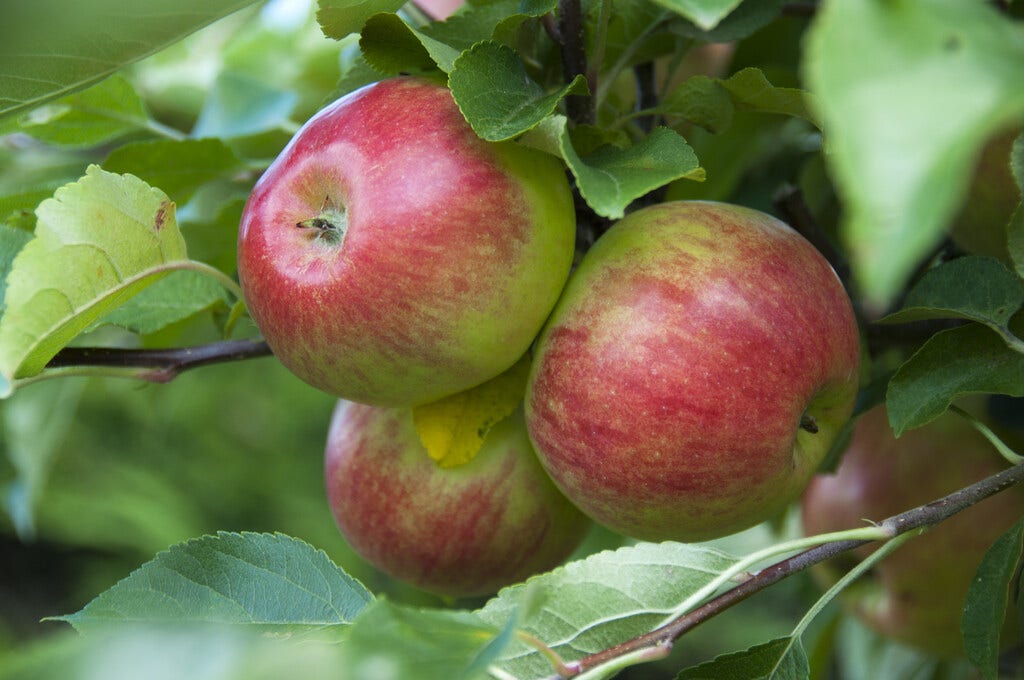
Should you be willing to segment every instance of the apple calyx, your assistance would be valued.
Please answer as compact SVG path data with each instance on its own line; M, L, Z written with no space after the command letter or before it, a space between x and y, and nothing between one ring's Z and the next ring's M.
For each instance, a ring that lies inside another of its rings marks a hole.
M819 427L815 418L809 414L804 413L801 418L799 427L804 430L812 434L817 434L819 431Z
M313 238L318 241L322 241L331 246L339 246L343 242L348 225L348 216L344 206L335 205L328 196L318 216L295 223L297 228L313 230Z

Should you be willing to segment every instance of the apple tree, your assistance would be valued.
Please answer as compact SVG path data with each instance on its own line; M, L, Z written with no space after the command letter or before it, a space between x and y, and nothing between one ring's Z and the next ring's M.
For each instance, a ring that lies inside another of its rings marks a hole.
M1024 506L1024 6L1018 1L556 0L150 0L42 0L5 7L0 28L0 491L0 678L608 678L991 678L1024 676L1024 603L1020 596Z

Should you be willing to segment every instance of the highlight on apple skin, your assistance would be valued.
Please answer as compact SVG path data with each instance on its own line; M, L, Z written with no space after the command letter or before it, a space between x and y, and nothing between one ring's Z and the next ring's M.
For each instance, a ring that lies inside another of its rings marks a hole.
M521 409L492 428L475 458L464 465L443 469L430 459L415 430L410 409L390 409L340 401L333 414L325 454L325 475L328 501L337 524L352 548L371 564L387 574L428 591L448 595L485 595L559 565L579 544L591 523L557 490L540 465L526 435Z
M1004 469L1008 465L991 444L964 419L949 412L929 424L894 437L884 407L876 407L858 419L852 440L835 473L815 476L801 499L804 532L809 535L861 527L934 500ZM1024 489L1015 486L962 511L922 535L909 540L840 594L841 601L853 615L878 633L944 658L964 655L961 621L967 592L982 557L994 541L1024 514ZM855 550L850 556L820 565L811 572L826 587L878 547L874 545Z
M555 158L512 142L490 143L480 139L464 119L447 88L426 79L399 77L372 84L337 100L307 122L258 181L244 209L238 237L239 278L253 319L278 359L305 382L342 398L379 405L404 406L426 403L480 384L507 369L527 351L552 309L569 274L575 246L575 212L565 169Z
M781 221L755 210L724 203L668 202L631 213L600 237L576 269L537 344L525 402L528 431L542 462L561 490L592 519L618 532L640 539L696 541L730 534L766 520L782 510L800 494L851 413L859 381L859 333L849 298L834 271L812 245Z

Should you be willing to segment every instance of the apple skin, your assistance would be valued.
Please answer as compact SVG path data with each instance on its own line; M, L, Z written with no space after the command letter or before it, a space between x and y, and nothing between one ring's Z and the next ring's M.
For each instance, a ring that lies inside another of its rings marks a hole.
M798 497L851 413L859 378L859 335L851 304L835 272L808 242L785 224L759 211L720 203L679 201L648 207L630 214L601 236L574 273L537 344L526 397L527 429L542 462L563 493L593 519L622 534L646 540L706 540L739 531L767 519ZM805 413L818 423L816 435L799 427Z
M951 228L951 237L958 246L970 254L991 256L1008 263L1012 261L1008 247L1007 227L1015 210L1021 203L1021 193L1011 169L1010 156L1014 141L1022 133L1020 128L993 136L983 148L976 165L972 181L962 207Z
M428 80L402 77L371 84L332 103L304 125L258 181L244 209L238 237L238 273L250 314L276 356L294 373L312 385L342 398L379 405L404 406L426 403L482 383L507 369L527 351L556 301L569 273L574 252L576 214L563 166L551 156L511 143L492 144L479 139L463 118L447 89Z
M876 407L859 418L850 444L835 473L815 476L803 495L801 514L805 534L810 535L861 527L937 499L1007 467L1007 463L973 427L960 417L949 413L923 427L905 432L898 440L892 434L884 407ZM840 595L845 607L866 625L881 634L947 659L963 655L961 617L969 585L986 550L1024 514L1024 489L1014 486L969 508L901 546ZM825 587L836 581L847 570L876 549L873 545L854 550L849 558L823 564L811 572Z
M325 455L327 497L338 527L354 550L379 570L426 591L457 596L484 595L558 565L577 547L591 524L554 486L540 465L526 435L521 409L492 428L481 449L473 461L457 467L441 468L432 461L418 439L409 409L390 409L340 401L333 413Z

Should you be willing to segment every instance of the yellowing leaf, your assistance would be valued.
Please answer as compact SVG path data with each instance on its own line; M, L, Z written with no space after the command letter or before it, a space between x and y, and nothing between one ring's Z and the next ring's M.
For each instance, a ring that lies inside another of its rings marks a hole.
M479 451L489 430L496 424L513 413L523 398L530 365L529 358L525 356L510 369L493 379L478 386L425 405L413 407L413 420L421 441L431 457L440 467L449 468L464 464L472 460Z
M12 380L40 373L48 361L77 334L187 259L185 243L176 222L173 202L162 192L131 175L117 175L92 165L81 180L58 189L53 198L43 201L36 210L38 220L35 235L15 257L7 282L4 317L0 318L0 392L10 393Z

